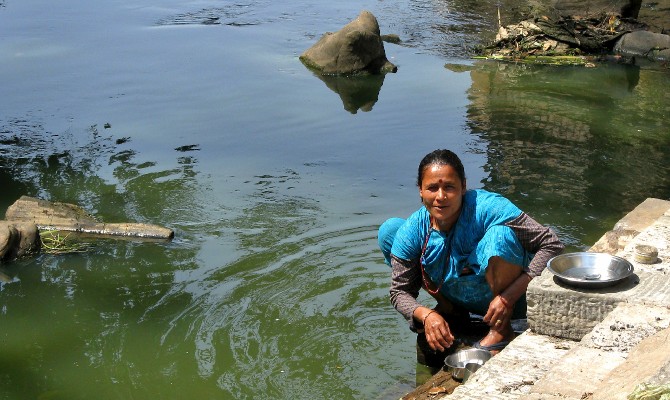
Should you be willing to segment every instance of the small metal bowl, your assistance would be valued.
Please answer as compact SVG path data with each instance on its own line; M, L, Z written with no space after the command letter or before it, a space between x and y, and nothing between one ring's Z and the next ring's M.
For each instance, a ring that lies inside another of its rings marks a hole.
M487 350L472 348L465 350L461 350L446 357L445 361L445 365L451 373L453 378L460 381L464 379L467 369L470 373L476 371L478 368L472 365L476 364L480 366L487 362L493 355Z
M615 285L633 274L633 265L628 261L623 258L603 253L585 252L577 252L563 254L550 259L547 264L547 268L555 275L557 279L570 286L589 288L597 288Z
M482 364L474 363L469 363L465 365L464 375L463 373L462 383L466 383L467 380L469 380L470 376L476 372L479 368L481 368Z

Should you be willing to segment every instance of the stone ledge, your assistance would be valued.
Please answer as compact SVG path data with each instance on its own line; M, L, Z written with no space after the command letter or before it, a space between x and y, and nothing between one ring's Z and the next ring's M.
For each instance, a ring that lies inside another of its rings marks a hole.
M490 360L480 369L464 384L456 388L452 394L444 397L445 400L517 399L530 392L534 384L544 376L552 367L558 363L569 350L578 344L575 342L537 334L531 331L526 331L513 340L504 350Z
M658 350L665 353L660 357L650 356L654 359L645 367L640 366L638 358L652 347L645 343L660 334L664 337L670 336L670 309L666 307L624 303L617 307L567 354L534 385L529 395L521 398L522 400L549 399L551 395L570 400L591 399L624 399L638 383L647 381L654 377L670 359L670 342L662 346L658 346L658 339L654 339Z
M445 396L443 400L478 400L483 398L501 400L585 400L625 399L639 382L665 382L670 369L670 307L624 304L617 307L580 342L537 334L531 331L524 332L479 370L464 384L456 388L451 395ZM641 368L639 364L654 353L645 367Z
M624 249L628 243L645 229L651 225L667 212L670 208L670 203L669 201L652 198L648 198L618 221L613 228L604 235L591 247L590 251L598 252L602 252L610 254L615 254Z
M627 400L627 395L632 392L639 383L658 381L659 373L667 369L670 364L670 328L666 328L642 340L630 353L628 359L605 378L593 394L592 400Z
M557 281L551 272L545 270L542 275L531 282L528 289L528 323L530 328L537 333L575 340L579 340L601 321L621 302L652 305L663 305L670 304L670 222L670 202L656 199L648 199L617 223L615 229L626 232L639 232L627 239L625 243L617 242L617 249L624 245L616 254L630 261L634 266L635 274L630 278L612 287L597 289L570 288ZM647 265L636 262L633 256L634 247L639 244L648 244L658 248L658 259L655 264Z
M567 354L541 379L533 387L530 394L540 395L536 398L545 398L545 396L559 396L564 399L583 399L597 389L600 382L614 369L625 361L625 354L618 352L606 352L595 349L580 346L573 349ZM531 396L524 396L523 400L528 400Z

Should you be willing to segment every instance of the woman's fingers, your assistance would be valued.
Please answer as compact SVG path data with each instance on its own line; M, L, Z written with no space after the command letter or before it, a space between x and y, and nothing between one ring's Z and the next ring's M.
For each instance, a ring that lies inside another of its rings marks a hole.
M453 345L454 338L450 331L449 327L445 320L438 314L437 316L433 318L428 325L424 327L428 343L432 349L440 352L445 350Z
M486 323L490 325L490 323L492 320L494 316L494 313L495 311L491 305L490 304L486 314L484 315L483 320Z
M445 350L451 346L451 342L443 335L436 331L431 334L427 336L428 342L432 349L436 351L441 352Z
M492 327L501 326L509 315L507 307L496 297L490 304L486 314L483 318L483 321Z

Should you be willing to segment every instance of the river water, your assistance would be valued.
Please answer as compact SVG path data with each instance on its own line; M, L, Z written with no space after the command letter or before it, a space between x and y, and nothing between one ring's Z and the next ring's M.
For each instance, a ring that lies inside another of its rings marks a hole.
M463 157L470 187L502 192L537 220L554 228L571 250L585 250L627 212L648 197L670 199L669 156L670 73L664 68L611 65L588 68L514 65L471 61L470 48L493 31L497 5L478 2L381 0L322 2L124 0L90 1L0 0L0 210L22 195L78 204L105 222L150 222L175 229L175 239L168 243L97 240L85 254L48 255L3 265L0 270L0 397L4 399L96 399L397 398L415 386L414 336L388 302L389 272L376 248L376 227L389 216L407 216L420 205L414 182L419 158L435 148L451 148ZM402 44L385 44L387 55L399 68L398 73L366 80L316 77L297 58L325 32L338 30L365 8L378 18L382 32L399 34ZM499 2L504 23L514 22L519 2Z

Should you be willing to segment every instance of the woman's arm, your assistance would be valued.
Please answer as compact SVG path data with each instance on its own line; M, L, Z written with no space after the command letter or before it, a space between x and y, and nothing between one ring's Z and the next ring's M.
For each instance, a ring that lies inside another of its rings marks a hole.
M564 246L560 241L557 235L548 227L542 225L523 212L519 215L520 216L505 224L514 231L522 246L528 251L535 254L529 265L527 270L525 271L530 279L540 275L546 267L548 261L553 257L562 253Z
M414 311L422 305L416 300L418 296L421 285L421 278L418 260L413 261L403 260L391 255L392 281L390 291L390 299L393 306L408 322L411 330L416 331L416 326L414 316Z
M430 347L437 351L443 351L453 344L454 338L446 321L436 310L421 305L416 299L422 284L421 272L417 261L409 261L400 259L392 255L391 259L392 273L392 283L390 291L390 298L393 305L406 319L412 331L416 332L418 327L423 327L427 342Z

